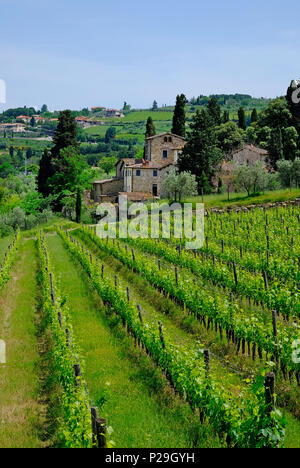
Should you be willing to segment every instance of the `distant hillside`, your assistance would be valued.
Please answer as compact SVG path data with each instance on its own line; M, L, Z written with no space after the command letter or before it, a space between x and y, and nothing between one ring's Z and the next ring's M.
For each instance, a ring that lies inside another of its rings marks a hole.
M237 111L241 106L250 111L254 108L258 110L262 110L266 108L271 99L260 97L262 98L255 98L250 95L244 94L212 94L214 95L206 96L200 95L199 97L190 99L189 103L193 106L206 106L210 98L217 98L218 101L222 108L231 111Z

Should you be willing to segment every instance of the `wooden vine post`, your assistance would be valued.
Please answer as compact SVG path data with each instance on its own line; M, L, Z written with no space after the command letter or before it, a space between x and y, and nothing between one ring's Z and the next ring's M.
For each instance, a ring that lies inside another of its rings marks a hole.
M277 364L278 364L279 360L278 351L278 340L277 321L277 313L274 309L272 312L272 316L273 334L275 344L275 348L274 357Z
M159 327L160 340L162 345L162 348L165 349L166 347L165 341L163 333L163 326L162 322L159 321L158 323Z
M51 300L53 307L55 304L55 298L54 294L53 281L52 273L50 273L49 276L50 281L51 295Z
M272 411L274 411L275 407L275 375L272 371L266 375L265 384L265 389L266 409L267 415L270 416Z
M98 417L98 408L96 407L92 407L91 410L92 435L92 447L95 448L107 448L107 442L106 438L107 434L107 424L106 419L102 419Z
M209 377L210 371L210 353L209 349L205 349L204 352L204 359L205 365L206 379L210 378Z

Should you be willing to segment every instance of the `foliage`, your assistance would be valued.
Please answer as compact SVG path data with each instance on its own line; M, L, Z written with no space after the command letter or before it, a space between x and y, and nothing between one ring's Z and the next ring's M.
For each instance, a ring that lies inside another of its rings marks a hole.
M219 142L219 146L223 152L223 153L228 154L232 153L232 152L241 148L244 141L244 131L238 127L236 123L231 121L226 123L221 124L216 130L217 137Z
M203 110L201 112L197 111L190 126L191 130L187 136L187 142L178 163L180 171L186 171L190 172L196 176L198 182L204 171L210 182L213 176L215 168L222 158L221 150L217 146L217 137L213 121L207 111Z
M106 157L102 159L99 162L98 166L108 175L114 170L115 165L117 161L117 159L113 157Z
M38 244L39 256L41 264L41 274L42 302L45 315L52 341L52 347L49 354L49 358L52 362L51 371L52 369L51 378L57 389L56 400L60 410L59 416L57 421L56 436L58 439L58 445L64 448L91 448L92 444L92 440L91 419L89 401L85 380L82 375L76 379L74 375L74 366L80 359L80 352L75 342L70 319L70 315L66 303L62 296L53 279L54 297L53 301L51 297L51 290L49 278L49 272L51 272L51 264L44 238L39 233L38 238ZM66 330L68 330L68 336L66 336Z
M181 353L175 346L168 342L162 347L161 338L151 323L141 323L137 311L127 300L126 294L122 292L108 279L102 278L97 263L90 258L89 252L77 245L73 239L60 231L60 234L71 254L76 256L87 272L95 289L103 300L118 314L137 341L142 343L155 362L166 372L169 380L183 398L187 400L195 408L199 408L202 417L207 417L210 423L218 434L226 439L229 446L240 447L275 447L283 440L284 434L283 421L279 412L267 414L264 398L263 378L257 380L253 388L253 393L238 399L232 397L232 393L228 393L220 383L215 381L211 375L207 376L204 365L199 362L199 355L187 352ZM122 259L128 266L148 276L148 267L146 262L141 262L127 254L119 247L115 243L102 241L93 234L93 238L99 247ZM173 287L174 281L166 277L162 284ZM162 274L157 274L157 269L152 272L151 276L154 282L156 277L162 278ZM189 294L193 291L189 288Z
M163 198L168 198L177 201L177 200L181 201L185 197L196 195L198 193L197 186L197 182L195 176L188 172L183 172L179 173L175 167L172 167L167 175L163 178L162 183L162 187L161 189Z
M186 102L186 98L184 94L183 94L176 96L176 103L173 118L172 128L171 132L176 135L180 136L185 137L186 131L185 127L186 123L185 108Z
M152 117L148 117L146 125L146 134L145 132L146 138L151 137L155 135L156 135L156 129L154 123L152 119Z

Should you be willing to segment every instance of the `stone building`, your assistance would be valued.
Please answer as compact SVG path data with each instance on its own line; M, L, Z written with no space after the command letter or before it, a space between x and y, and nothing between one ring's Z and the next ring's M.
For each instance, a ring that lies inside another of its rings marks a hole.
M126 194L130 200L141 201L152 198L160 197L161 192L162 180L170 168L177 165L178 158L186 142L184 138L169 132L147 138L145 144L145 160L127 159L120 159L116 164L116 175L113 179L98 181L94 182L91 197L95 202L112 201L117 201L119 194Z

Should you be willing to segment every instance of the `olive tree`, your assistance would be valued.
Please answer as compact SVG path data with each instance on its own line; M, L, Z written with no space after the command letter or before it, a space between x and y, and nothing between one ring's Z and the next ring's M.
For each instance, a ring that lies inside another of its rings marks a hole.
M162 188L161 192L163 198L171 199L177 201L181 201L184 197L188 197L193 196L198 194L198 185L196 180L196 176L188 172L184 172L178 173L177 168L172 168L167 175L163 178L162 183Z

